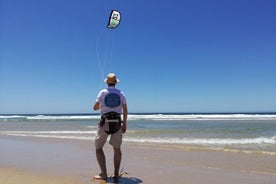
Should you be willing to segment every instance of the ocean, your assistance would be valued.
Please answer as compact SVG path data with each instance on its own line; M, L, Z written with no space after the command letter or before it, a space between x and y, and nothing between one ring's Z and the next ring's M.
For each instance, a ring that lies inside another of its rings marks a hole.
M203 149L213 149L217 150L247 152L276 155L276 113L233 113L235 114L224 113L212 114L208 113L204 114L158 113L138 113L136 114L129 114L128 119L128 130L124 137L124 144L130 144L131 142L151 144L164 144L183 147L195 147ZM8 115L0 115L0 136L17 137L29 137L53 139L74 140L94 140L96 134L99 118L98 114L31 114L22 115L10 114Z

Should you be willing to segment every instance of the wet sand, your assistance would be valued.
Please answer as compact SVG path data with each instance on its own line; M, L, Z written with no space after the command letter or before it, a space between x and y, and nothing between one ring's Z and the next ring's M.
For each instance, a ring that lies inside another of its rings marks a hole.
M77 179L75 179L72 177L67 178L65 177L51 175L47 175L45 174L32 172L16 168L11 168L3 167L5 168L0 168L0 183L3 184L17 184L21 183L26 184L33 184L31 183L38 184L61 184L74 183L78 182Z
M207 149L196 147L189 147L165 144L152 145L139 143L124 143L122 147L123 156L121 167L125 171L129 173L122 178L120 183L144 183L148 184L163 183L206 183L221 184L244 183L257 184L262 183L271 184L276 182L276 156L268 154L248 153ZM90 180L94 175L98 174L99 170L95 156L94 141L78 141L54 139L15 137L2 136L0 140L1 151L0 156L0 183L7 184L54 183L78 184L97 183ZM106 144L105 149L108 171L110 175L113 173L113 151L111 146Z

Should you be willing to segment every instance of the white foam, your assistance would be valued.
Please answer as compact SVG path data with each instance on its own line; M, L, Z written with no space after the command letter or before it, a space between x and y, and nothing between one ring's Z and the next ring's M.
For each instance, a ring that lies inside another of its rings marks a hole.
M207 145L245 145L252 144L256 145L269 144L276 144L276 136L272 137L263 137L253 138L233 139L229 138L229 139L209 138L204 139L202 138L132 138L130 137L126 139L131 142L150 143L164 143L183 144L188 144Z
M276 120L276 114L129 114L128 116L128 120ZM96 114L94 115L28 115L24 116L18 115L1 115L0 117L0 121L4 121L12 119L12 120L16 120L20 121L24 120L39 121L45 121L66 120L98 120L101 116Z
M7 134L5 135L11 134L15 135L16 134L23 134L21 135L25 134L27 135L38 134L81 134L79 135L84 134L96 134L97 131L96 130L94 131L84 131L78 130L76 131L0 131L0 134Z
M25 134L16 134L10 133L5 135L14 136L27 137L31 137L46 138L51 138L64 139L79 140L91 140L95 137L93 136L73 136L65 135L67 136L61 135L48 135L32 134L31 135Z
M274 114L153 114L151 115L129 115L128 118L130 120L139 120L137 119L144 120L148 120L146 119L153 120L276 120L276 115Z
M94 115L86 116L82 115L66 116L50 116L44 115L40 115L38 116L27 116L26 119L31 120L84 120L99 119L99 115Z
M276 146L276 135L270 137L243 138L238 139L230 138L191 138L185 137L187 138L167 137L139 137L125 136L124 140L132 142L149 143L165 143L182 144L186 144L209 145L271 145ZM88 131L78 130L73 131L71 130L65 130L63 131L0 131L0 135L20 136L31 137L53 138L68 139L82 139L89 140L94 138L98 130L92 130Z
M22 119L26 118L26 116L16 115L0 115L0 120L3 119Z

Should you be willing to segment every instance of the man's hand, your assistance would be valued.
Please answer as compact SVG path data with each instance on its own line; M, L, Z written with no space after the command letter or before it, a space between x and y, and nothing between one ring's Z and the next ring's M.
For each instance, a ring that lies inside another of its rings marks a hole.
M122 127L121 128L123 133L125 133L127 129L127 127L126 123L123 123Z
M100 109L100 103L98 102L96 102L93 107L94 110L96 111Z

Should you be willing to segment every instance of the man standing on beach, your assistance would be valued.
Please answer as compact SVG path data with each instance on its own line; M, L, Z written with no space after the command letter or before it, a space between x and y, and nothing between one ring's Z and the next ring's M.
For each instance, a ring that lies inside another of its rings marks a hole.
M123 133L125 133L127 128L127 117L128 113L125 95L121 90L115 88L115 86L119 81L114 73L109 73L105 81L109 87L100 91L97 97L96 101L94 105L94 110L100 110L101 117L101 121L99 122L98 129L95 141L96 153L97 160L99 164L101 170L100 174L94 177L96 179L100 179L107 180L107 175L106 162L105 155L103 151L103 147L109 135L111 134L110 143L113 147L114 151L114 177L116 180L119 176L119 170L122 156L120 146L121 148ZM121 115L123 111L123 120L121 120Z

